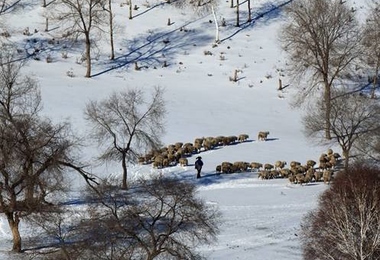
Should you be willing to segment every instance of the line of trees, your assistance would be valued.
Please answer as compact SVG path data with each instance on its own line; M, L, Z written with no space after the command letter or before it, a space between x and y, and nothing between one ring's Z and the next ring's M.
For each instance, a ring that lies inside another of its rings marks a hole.
M94 59L94 53L97 47L96 43L106 35L109 41L110 51L109 56L111 60L115 59L115 45L114 41L115 33L115 17L112 0L52 0L50 1L42 0L40 5L44 7L45 27L45 31L49 31L50 23L56 23L59 27L60 35L55 38L65 38L77 44L78 40L83 46L84 50L82 56L79 61L84 63L86 67L85 77L92 77L92 63ZM216 17L217 1L213 0L209 1L197 0L199 1L179 0L174 1L166 1L167 4L171 4L180 9L184 9L190 7L195 13L200 14L208 13L212 12L215 18L216 30L216 37L215 41L219 43L219 25ZM14 1L2 0L0 3L0 13L8 11L8 7L16 7L20 1ZM236 7L236 26L240 27L240 7L241 3L237 2L235 6L233 6L233 0L230 7ZM248 16L247 20L248 24L252 19L251 1L247 0L247 6ZM133 19L133 2L129 0L125 3L129 5L128 18Z
M344 170L337 172L331 186L320 196L317 208L305 215L302 221L300 241L304 259L379 259L380 255L380 217L380 191L380 172L378 167L368 166L379 163L380 139L380 106L376 93L380 61L379 56L379 44L380 4L376 1L371 2L368 18L362 27L357 21L355 9L348 6L349 1L333 0L310 1L306 0L295 0L285 9L289 19L280 34L284 49L289 55L290 74L296 79L306 83L299 86L299 91L295 99L294 106L307 106L302 122L307 136L323 144L339 144L345 161ZM364 71L368 72L368 80L360 75ZM356 159L352 165L352 158Z
M0 51L0 213L6 217L13 237L12 252L23 252L22 236L19 229L20 222L28 220L44 230L43 240L38 240L35 247L45 247L48 252L59 255L65 259L88 259L95 255L102 259L120 259L141 258L152 259L159 255L192 259L197 259L196 246L199 242L206 243L213 242L218 231L218 214L216 209L212 209L196 196L194 185L176 180L164 179L142 180L127 186L127 164L134 161L147 150L160 148L160 139L164 131L165 104L163 88L154 88L151 99L147 98L148 94L140 90L132 89L114 94L100 102L89 101L83 114L90 124L89 136L95 140L103 150L98 159L105 161L110 160L120 162L124 171L121 178L103 180L89 173L80 158L80 147L86 144L71 131L70 122L54 123L48 118L41 116L42 103L38 84L33 78L22 74L24 62L16 59L14 48L3 46ZM66 205L60 198L65 197L68 185L66 176L74 171L83 177L88 189L83 195L83 210Z
M377 140L380 127L378 115L379 107L375 92L378 86L377 81L380 61L379 50L378 24L380 24L379 3L372 1L366 23L361 26L357 20L355 9L349 6L349 1L333 0L322 0L318 1L296 0L284 8L289 19L282 29L280 36L283 47L289 57L289 72L295 82L302 79L303 84L298 86L298 92L293 103L296 107L306 106L306 112L303 121L306 135L324 144L339 144L346 160L346 169L354 148L357 158L365 156L363 144L369 136L375 135ZM363 71L368 74L372 88L369 95L366 91L367 77L362 76Z

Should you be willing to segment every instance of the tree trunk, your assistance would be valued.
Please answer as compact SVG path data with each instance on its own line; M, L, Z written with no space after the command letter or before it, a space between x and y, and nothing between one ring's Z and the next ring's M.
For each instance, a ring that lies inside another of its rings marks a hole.
M371 98L375 98L375 91L377 86L377 82L379 70L380 65L377 65L375 70L375 74L373 78L373 85L371 93Z
M234 6L234 1L232 0L230 2L230 8L233 8Z
M12 212L11 212L6 213L6 214L9 226L11 230L13 239L13 244L12 251L15 252L21 252L21 238L19 230L19 223L20 221L18 213Z
M346 172L348 170L349 162L349 150L345 149L341 152L343 153L343 157L345 161L344 164L344 168Z
M45 20L45 30L47 33L49 26L48 17L46 17Z
M111 50L111 54L110 59L113 60L114 60L115 56L114 51L114 46L113 29L113 19L112 6L112 2L113 1L109 0L109 10L110 18L109 16L110 20L109 22L110 24L110 40Z
M86 39L85 40L86 44L85 51L86 64L87 66L86 73L85 77L90 78L91 76L91 45L89 32L88 31L85 35Z
M240 26L239 15L239 7L240 3L239 5L239 0L236 0L236 15L237 13L236 22L236 27L239 27Z
M133 18L132 13L132 0L129 0L129 19L132 19Z
M214 8L211 5L211 8L213 16L215 23L216 29L215 42L218 43L220 42L219 35L219 27L218 22Z
M126 189L128 188L127 183L127 170L126 157L126 153L123 153L122 156L122 167L123 171L122 184L122 189Z
M324 102L326 107L325 114L325 138L329 140L331 140L331 127L330 123L331 105L331 87L329 83L325 79L325 87L324 98Z
M247 6L248 10L248 20L246 21L251 22L252 21L251 6L251 0L247 0L247 2L248 8Z

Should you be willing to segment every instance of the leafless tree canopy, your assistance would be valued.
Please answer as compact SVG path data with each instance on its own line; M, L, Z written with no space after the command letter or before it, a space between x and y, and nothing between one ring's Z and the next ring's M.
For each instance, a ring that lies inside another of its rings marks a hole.
M163 89L156 87L150 100L147 100L146 95L142 90L134 89L118 93L114 93L108 98L100 102L93 101L86 105L85 115L87 120L92 126L92 136L99 144L104 149L100 157L101 160L108 161L121 161L123 170L123 183L122 185L125 189L127 185L127 161L135 161L138 156L142 154L148 149L158 149L161 145L160 138L164 131L165 103L163 97Z
M368 259L380 259L380 171L376 168L371 168L357 165L346 172L340 173L335 179L330 188L320 197L317 209L305 216L302 222L302 231L301 240L304 257L304 259L343 259L347 260Z
M371 5L369 14L366 20L366 24L364 25L362 41L363 49L363 55L364 63L368 65L372 69L373 73L371 80L372 80L373 86L371 95L374 99L375 95L375 91L377 87L378 83L379 72L380 66L380 33L379 29L380 25L380 3L373 1L372 5Z
M323 88L323 99L326 105L326 111L325 118L326 130L325 137L330 140L329 123L329 114L331 95L331 89L335 80L341 76L343 71L349 68L352 61L358 57L359 28L353 13L347 5L340 0L320 0L316 1L304 0L294 0L286 9L286 13L289 18L288 22L283 28L280 36L282 41L284 50L289 54L289 69L292 75L296 78L306 79L306 83L299 87L299 92L295 101L295 105L299 105L306 101L308 96L312 96L315 92L319 93L319 87Z
M116 180L105 180L96 191L90 189L87 194L87 203L86 214L73 214L74 218L77 222L70 223L62 217L52 217L46 220L53 224L45 225L45 230L58 237L55 246L61 249L60 255L65 255L65 259L157 259L201 259L195 248L200 244L209 244L215 242L221 215L217 209L206 205L197 195L195 185L177 180L158 177L151 180L141 180L135 183L126 191L119 188Z
M86 77L91 77L91 50L94 45L94 41L92 39L96 30L100 31L101 25L107 24L107 10L105 7L107 1L99 0L58 0L54 3L58 6L59 12L56 17L61 23L65 31L64 35L68 37L74 37L76 40L79 36L84 38L85 46L84 58L87 66Z
M69 161L75 142L70 138L69 125L66 123L54 125L47 119L41 118L38 114L41 108L41 98L38 86L32 78L21 75L22 63L14 62L12 53L2 50L0 57L0 163L0 213L5 213L13 235L13 251L21 251L21 238L18 228L21 217L29 214L51 210L52 205L48 200L53 198L52 194L63 191L62 170L60 161Z
M198 256L193 249L198 243L207 244L213 242L218 231L217 226L218 216L217 212L207 207L202 200L196 197L196 187L192 184L172 179L156 178L152 180L142 180L130 191L130 195L126 194L116 194L110 197L110 190L106 190L104 208L95 207L91 210L93 219L98 219L102 225L102 229L96 228L97 232L109 234L116 234L120 238L113 246L119 247L122 243L132 247L124 246L124 250L128 250L133 258L137 256L144 259L196 259ZM89 222L90 228L99 226ZM97 235L97 237L106 237L103 235Z
M340 145L345 161L347 167L350 156L350 152L356 143L360 142L360 139L365 138L370 135L372 135L380 130L380 107L377 100L372 99L364 94L356 93L348 93L345 89L333 91L334 96L331 102L331 110L330 127L332 135L332 142L336 142ZM324 102L319 100L313 107L312 105L303 118L303 123L305 128L305 132L308 137L315 138L318 140L323 141L323 134L325 130L325 118L324 116L326 107Z

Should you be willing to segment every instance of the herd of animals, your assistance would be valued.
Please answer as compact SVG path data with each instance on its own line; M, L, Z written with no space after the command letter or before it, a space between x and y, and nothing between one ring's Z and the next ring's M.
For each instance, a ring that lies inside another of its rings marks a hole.
M322 153L318 163L313 160L308 160L305 164L295 161L289 162L289 168L287 161L276 161L274 164L266 163L238 161L234 162L224 162L216 166L216 172L221 174L223 173L228 174L242 172L257 172L259 178L263 179L288 178L291 183L302 184L312 182L319 182L330 183L336 171L341 168L342 162L341 156L337 153L334 153L332 149L328 149L326 153ZM188 166L188 158L195 154L214 149L219 146L223 146L232 145L248 141L250 135L246 134L241 134L237 136L224 136L196 138L193 143L186 143L178 142L150 152L138 158L139 164L152 164L154 168L162 168L179 165L182 166ZM266 141L269 135L269 131L260 131L257 136L257 141Z

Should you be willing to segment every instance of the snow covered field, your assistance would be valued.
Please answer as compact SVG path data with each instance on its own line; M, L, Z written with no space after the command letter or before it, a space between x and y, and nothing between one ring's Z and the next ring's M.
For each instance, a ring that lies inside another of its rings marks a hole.
M5 41L13 41L26 48L32 48L34 38L44 51L39 54L40 60L31 60L24 70L37 78L41 87L44 108L43 113L57 121L70 120L76 133L85 136L89 128L83 120L83 110L88 100L100 100L107 97L113 91L135 87L147 90L159 85L165 89L165 99L167 103L166 134L162 137L165 145L177 142L192 142L197 137L238 135L244 133L250 136L247 142L201 153L205 165L200 180L195 179L194 156L189 158L190 166L154 169L149 165L130 165L128 178L132 180L142 175L159 174L175 176L197 184L200 196L208 203L219 207L222 213L221 233L214 245L201 247L200 251L209 259L255 259L264 260L287 259L291 260L302 259L298 234L300 221L304 214L315 207L319 195L328 187L322 183L315 183L302 186L289 183L286 179L260 180L255 172L215 175L215 166L224 161L254 161L273 164L276 160L305 162L310 159L316 160L329 147L317 146L304 138L300 121L302 111L290 108L289 104L297 86L304 83L291 81L285 71L286 65L285 55L278 43L278 33L285 18L280 7L288 1L280 0L252 0L253 21L247 25L246 2L241 3L241 28L235 27L235 14L228 1L220 1L217 11L218 20L226 19L227 26L219 28L221 43L214 47L215 27L212 15L197 16L189 10L180 10L156 0L138 0L133 3L139 7L131 21L127 17L128 7L117 0L114 5L118 27L115 33L116 45L116 59L112 62L108 61L109 45L98 38L99 57L93 64L93 78L84 78L86 68L75 61L82 56L79 49L68 49L68 59L61 58L61 50L44 49L48 44L42 38L52 38L59 28L44 33L43 9L38 1L24 1L23 7L0 16L0 22L12 35ZM0 217L0 259L10 259L11 235L5 219ZM121 174L121 166L109 163L102 173L99 168L93 167L92 172L100 176L111 174ZM85 159L89 160L98 153L95 147L89 146L83 149ZM258 131L270 131L268 141L257 141ZM74 191L85 183L77 176L71 179ZM39 30L27 39L21 32L27 27ZM237 82L229 81L235 70L239 70ZM283 91L277 91L279 79L287 86ZM134 70L134 60L145 67L138 71ZM23 237L28 235L28 228L21 223ZM46 63L45 58L49 53L53 59L53 63ZM75 77L66 76L70 70ZM169 17L172 25L166 25ZM162 68L165 61L168 66Z

